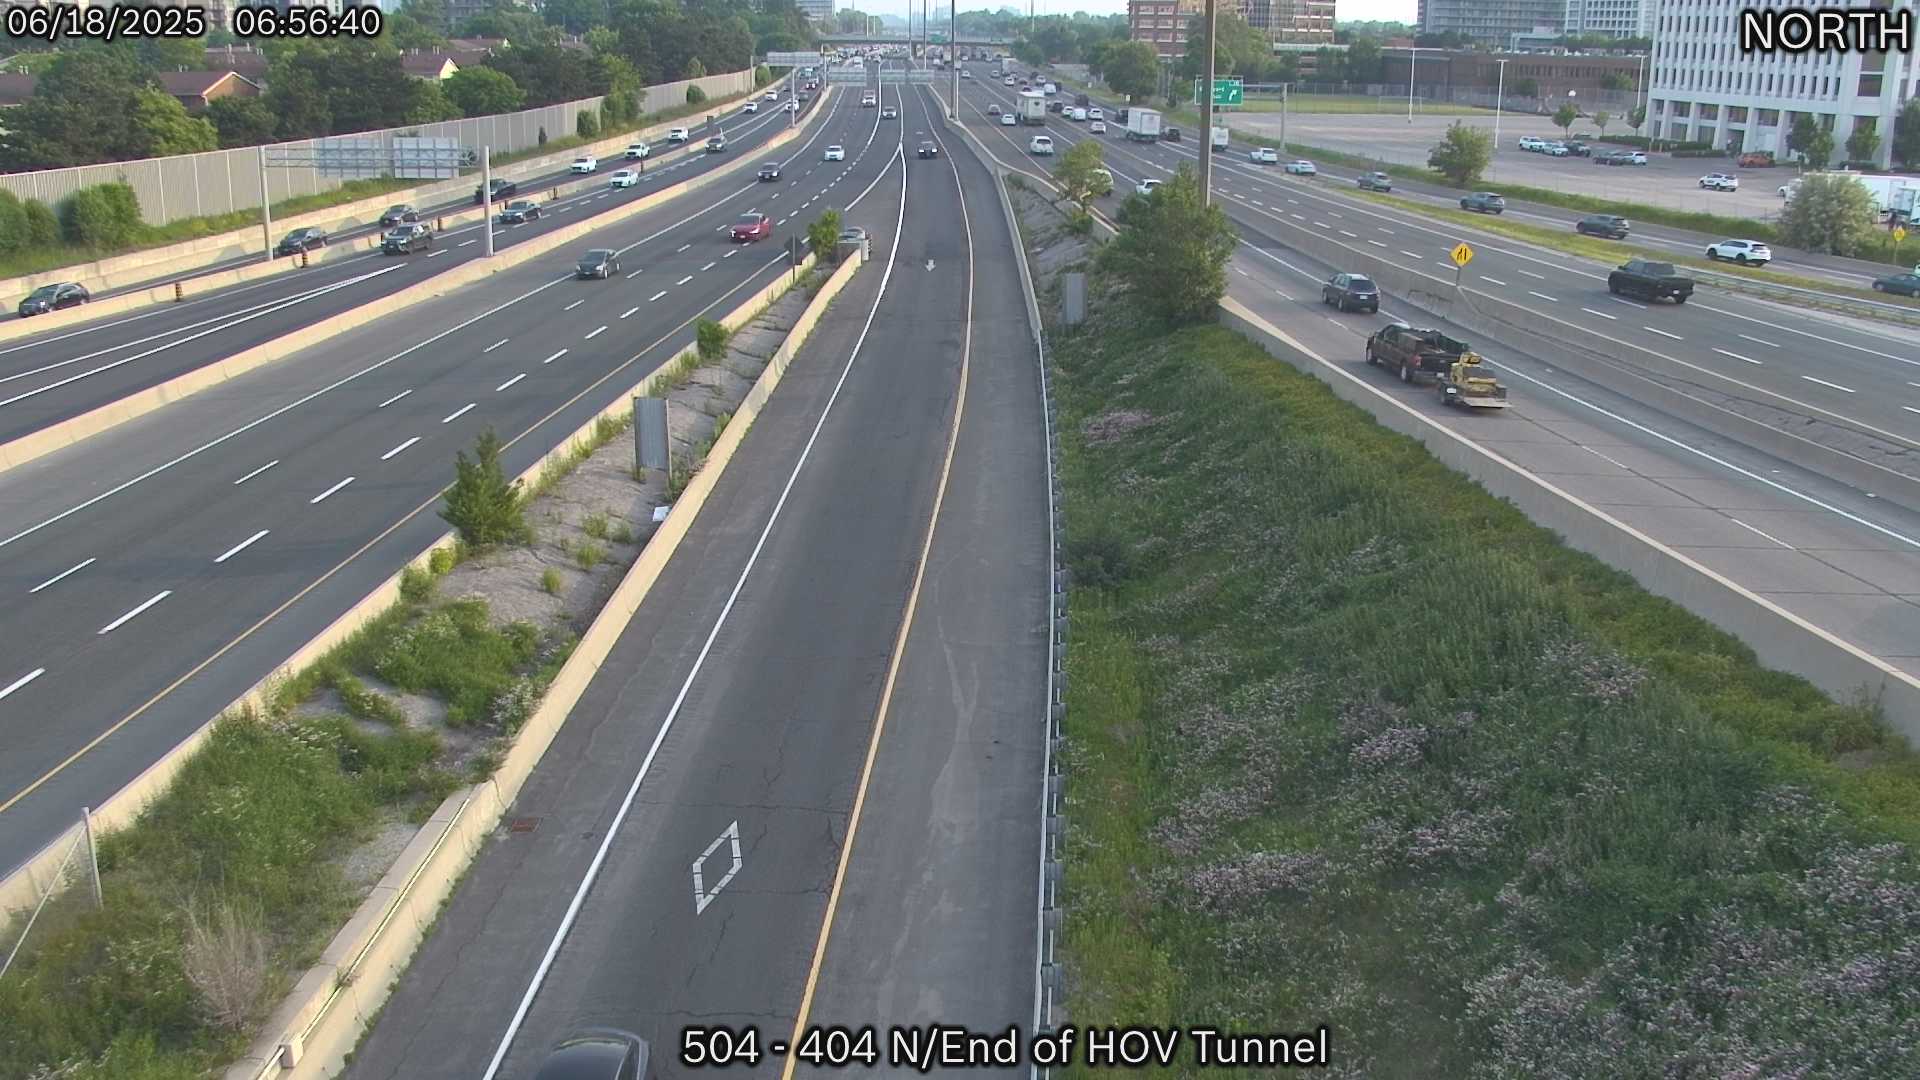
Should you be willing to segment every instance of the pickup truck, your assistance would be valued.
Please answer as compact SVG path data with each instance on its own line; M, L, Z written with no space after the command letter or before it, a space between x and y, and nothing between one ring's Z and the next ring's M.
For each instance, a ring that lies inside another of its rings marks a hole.
M1693 279L1679 274L1673 264L1633 258L1609 273L1608 288L1610 293L1638 298L1649 302L1670 297L1678 304L1684 304L1695 288Z
M1473 353L1467 344L1449 337L1436 328L1419 329L1404 323L1394 323L1381 329L1368 338L1366 345L1366 362L1395 371L1403 382L1414 383L1446 378L1455 364Z

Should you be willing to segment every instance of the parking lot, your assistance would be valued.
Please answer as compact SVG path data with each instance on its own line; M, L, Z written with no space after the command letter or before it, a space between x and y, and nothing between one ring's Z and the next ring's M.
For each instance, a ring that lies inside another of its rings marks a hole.
M1518 140L1526 134L1558 140L1564 133L1546 117L1510 113L1501 119L1499 146L1485 184L1495 190L1503 183L1756 220L1773 220L1783 205L1776 189L1796 176L1794 168L1736 169L1731 158L1677 159L1656 153L1647 167L1604 167L1582 157L1554 158L1517 149ZM1287 142L1366 156L1396 164L1424 166L1429 152L1457 117L1416 115L1410 125L1405 115L1291 114L1286 123ZM1272 138L1279 138L1282 118L1276 113L1242 113L1231 116L1231 126ZM1697 186L1699 177L1720 170L1740 177L1741 189L1736 192L1708 191ZM1492 131L1492 114L1465 121ZM1574 125L1575 134L1598 131L1588 119ZM1609 124L1609 133L1625 133L1624 125Z

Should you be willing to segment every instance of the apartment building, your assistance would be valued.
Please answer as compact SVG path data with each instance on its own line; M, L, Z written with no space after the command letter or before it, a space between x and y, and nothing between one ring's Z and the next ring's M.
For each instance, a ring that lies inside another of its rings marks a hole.
M1907 101L1920 96L1920 56L1898 52L1859 52L1743 53L1738 42L1740 12L1747 7L1794 7L1779 0L1662 0L1653 30L1654 42L1648 101L1648 132L1666 140L1707 143L1717 148L1770 151L1785 160L1787 137L1799 116L1807 115L1833 135L1836 161L1845 156L1845 146L1857 127L1868 124L1881 135L1876 164L1888 166L1895 118ZM1899 0L1875 6L1912 8L1914 0Z
M1273 42L1316 46L1333 44L1335 5L1333 0L1237 0L1239 13L1256 29L1264 31Z
M1205 12L1202 0L1128 0L1129 34L1132 40L1149 43L1160 58L1177 59L1184 56L1188 21L1193 15Z
M1623 38L1648 37L1651 33L1655 0L1565 0L1565 15L1563 29L1566 35L1604 35Z
M1556 36L1563 32L1569 3L1577 0L1418 0L1417 21L1422 33L1460 33L1473 40L1505 46L1516 35L1550 34Z

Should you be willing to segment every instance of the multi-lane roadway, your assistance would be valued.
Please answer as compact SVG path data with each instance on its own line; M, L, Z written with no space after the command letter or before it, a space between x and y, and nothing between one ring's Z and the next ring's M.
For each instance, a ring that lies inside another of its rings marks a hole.
M875 111L835 93L829 114L779 152L787 165L779 183L757 183L751 170L581 240L623 251L624 273L609 282L573 279L574 250L560 250L337 338L0 476L0 593L0 741L0 866L11 866L127 781L336 617L444 529L432 509L455 452L488 426L512 441L505 463L518 470L691 340L696 319L725 312L788 269L783 245L830 205L851 209L856 224L869 212L857 199L881 177L896 148ZM777 228L766 243L730 245L726 227L749 210L773 214ZM845 162L822 161L826 145L847 148Z

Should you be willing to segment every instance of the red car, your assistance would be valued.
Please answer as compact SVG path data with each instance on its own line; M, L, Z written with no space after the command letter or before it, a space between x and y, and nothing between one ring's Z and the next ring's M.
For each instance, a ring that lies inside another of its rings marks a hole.
M764 239L770 235L773 224L770 215L763 213L749 213L742 216L730 229L730 240L737 242L750 242Z

